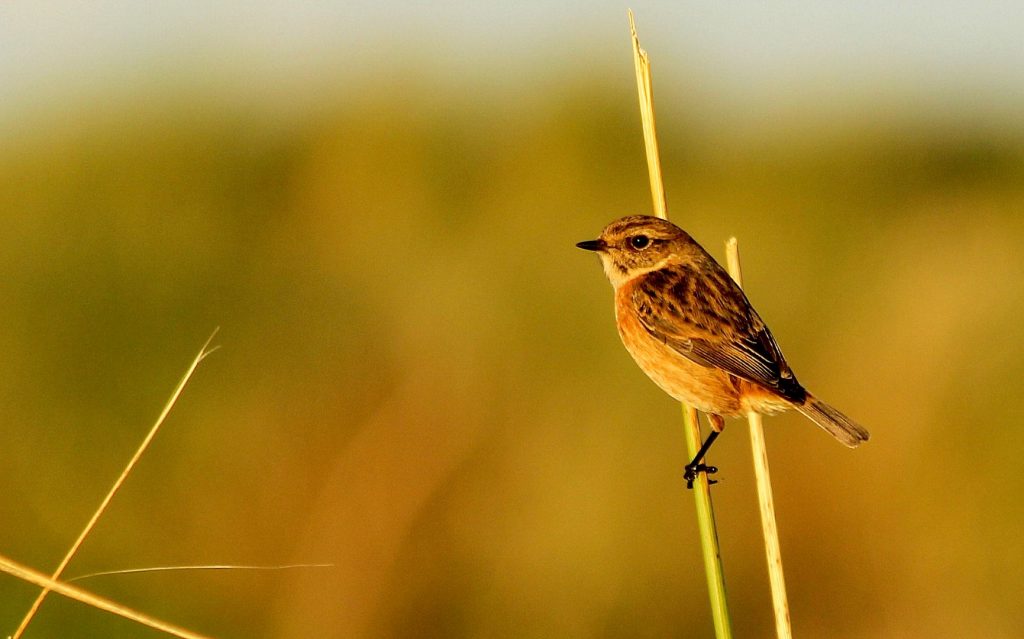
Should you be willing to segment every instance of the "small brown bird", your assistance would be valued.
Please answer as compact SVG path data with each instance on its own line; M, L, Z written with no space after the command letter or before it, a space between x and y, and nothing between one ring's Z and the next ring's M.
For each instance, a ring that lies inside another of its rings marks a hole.
M707 414L713 430L685 471L689 486L698 471L715 472L715 468L700 463L714 439L724 429L724 417L745 415L750 411L767 414L795 408L848 447L855 447L870 437L867 431L841 412L812 396L797 380L770 331L731 276L686 232L665 219L648 216L628 216L610 223L597 239L577 243L578 248L597 252L615 292L616 324L623 344L643 371L669 395Z

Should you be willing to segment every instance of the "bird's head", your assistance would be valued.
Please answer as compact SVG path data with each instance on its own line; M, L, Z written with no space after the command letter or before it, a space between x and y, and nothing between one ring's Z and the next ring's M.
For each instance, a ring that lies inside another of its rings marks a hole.
M598 239L580 242L575 245L583 249L597 252L612 285L616 288L641 275L661 268L675 259L684 257L695 244L687 233L667 220L651 216L627 216L610 223L601 233Z

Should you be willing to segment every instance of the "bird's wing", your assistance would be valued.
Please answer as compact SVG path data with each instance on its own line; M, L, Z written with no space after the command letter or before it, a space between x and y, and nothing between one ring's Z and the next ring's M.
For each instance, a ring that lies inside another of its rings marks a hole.
M674 265L643 275L632 291L632 305L642 325L654 337L685 357L701 365L719 369L772 390L789 399L796 401L802 400L804 391L798 384L768 328L750 305L742 291L718 265L712 262L701 269L690 266Z

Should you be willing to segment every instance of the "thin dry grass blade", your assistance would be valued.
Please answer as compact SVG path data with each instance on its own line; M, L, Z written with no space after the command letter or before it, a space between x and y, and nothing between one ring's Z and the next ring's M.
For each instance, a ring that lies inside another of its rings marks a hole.
M152 427L120 475L116 480L78 537L51 576L53 580L59 579L65 569L110 503L155 436L201 361L217 348L207 349L217 332L216 328L203 346L180 381ZM10 639L19 639L51 589L44 586L26 615Z
M774 505L762 419L760 415L751 411L748 415L754 469L758 495L761 519L777 635L781 639L791 639L792 633L788 603ZM735 282L742 287L742 276L737 239L733 237L726 242L726 249L728 269Z
M66 583L71 583L97 577L119 575L155 573L164 572L193 571L280 571L298 569L325 568L334 568L335 564L325 563L305 563L268 566L258 565L219 564L158 566L111 570L88 573L67 579Z
M207 637L141 613L105 598L82 589L56 580L0 555L0 571L42 587L45 592L54 592L104 611L112 613L150 627L184 639L207 639Z

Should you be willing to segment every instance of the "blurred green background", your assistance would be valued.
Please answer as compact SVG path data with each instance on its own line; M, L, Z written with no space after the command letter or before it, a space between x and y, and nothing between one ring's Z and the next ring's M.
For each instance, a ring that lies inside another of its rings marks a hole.
M51 3L0 8L0 448L0 554L52 571L140 440L213 327L223 348L204 362L167 424L66 573L174 564L331 562L335 568L271 573L182 573L96 577L81 585L153 615L217 637L709 637L712 633L691 498L681 479L685 456L678 408L632 364L614 332L610 289L594 257L572 247L618 216L651 210L624 6L607 2L495 9L486 5L257 4L210 7L189 1L157 7L116 2L91 6ZM845 450L797 415L770 418L767 429L794 629L798 637L1013 637L1024 627L1020 384L1024 305L1024 11L1014 4L752 3L637 3L640 37L654 60L656 105L671 217L720 257L725 237L739 236L749 296L770 325L803 383L868 426L874 438L859 451ZM733 421L712 457L722 469L714 494L736 636L774 636L745 424ZM159 634L51 594L27 637L155 637ZM0 624L10 633L36 594L34 587L1 577Z

